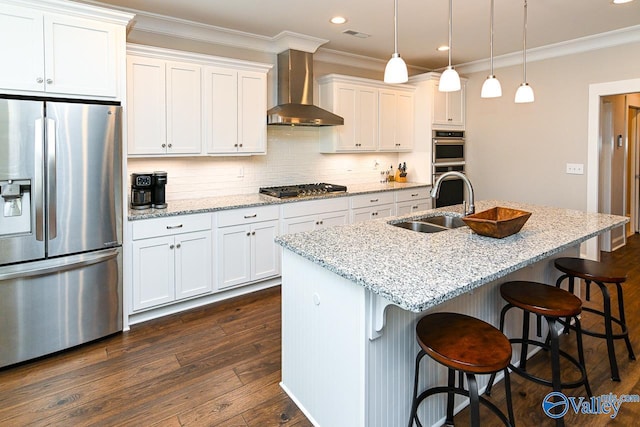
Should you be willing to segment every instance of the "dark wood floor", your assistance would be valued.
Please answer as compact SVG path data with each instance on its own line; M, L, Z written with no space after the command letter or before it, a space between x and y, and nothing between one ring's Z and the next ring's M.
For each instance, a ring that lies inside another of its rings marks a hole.
M280 291L276 288L180 314L133 326L129 332L120 334L49 357L0 371L0 426L220 426L307 426L311 425L280 388ZM619 384L610 380L604 340L585 337L588 372L594 394L640 394L640 362L629 362L622 341L616 344L622 380ZM634 348L640 354L640 237L635 235L624 249L603 256L604 260L626 268L632 278L625 285L627 312ZM517 422L521 426L555 425L541 411L541 401L549 390L513 375L513 392ZM613 421L605 416L581 415L567 418L567 426L640 425L640 403L627 403L622 405L619 415ZM544 373L547 365L546 355L540 352L529 366ZM504 405L503 384L497 384L491 399L499 405ZM573 349L572 335L562 337L562 348ZM466 410L456 417L458 425L468 425ZM583 388L569 392L575 396L585 396ZM590 324L585 315L584 325Z

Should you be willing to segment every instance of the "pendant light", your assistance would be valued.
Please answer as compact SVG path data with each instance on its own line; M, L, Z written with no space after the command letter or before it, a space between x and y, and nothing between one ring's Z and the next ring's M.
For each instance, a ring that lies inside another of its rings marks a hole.
M524 0L524 18L523 41L523 82L518 88L515 95L515 103L529 103L534 102L534 94L533 90L527 82L526 75L526 45L527 23L527 0Z
M457 91L461 89L460 78L457 72L452 68L451 63L452 39L452 0L449 0L449 47L448 54L449 64L446 70L442 74L440 78L439 85L439 91L444 92L450 92Z
M502 96L502 92L501 85L499 81L494 74L494 60L493 47L494 25L494 0L491 0L490 35L490 74L487 78L483 84L481 91L481 98L493 98Z
M398 52L398 0L395 0L394 17L394 52L391 58L388 62L385 69L384 78L384 83L404 83L408 81L408 73L406 64L400 56Z

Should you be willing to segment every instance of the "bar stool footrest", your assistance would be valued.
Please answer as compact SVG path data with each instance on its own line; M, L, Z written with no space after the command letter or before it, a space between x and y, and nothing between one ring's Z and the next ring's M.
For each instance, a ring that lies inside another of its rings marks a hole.
M583 366L571 355L562 350L559 350L559 355L573 364L581 373L581 378L575 381L569 382L561 382L561 388L577 388L586 384L587 375ZM522 369L510 363L508 368L513 372L536 383L550 387L553 387L552 381L543 378L537 377ZM509 340L512 344L522 344L526 342L529 345L537 346L547 351L551 351L551 346L543 342L532 340L526 340L519 338L513 338Z
M612 339L625 339L628 335L628 329L626 325L622 323L620 319L611 316L611 321L621 327L622 332L612 334ZM581 328L582 334L587 335L594 337L601 338L607 338L606 333L595 332L595 331L583 328ZM586 311L602 317L606 319L606 314L602 311L588 307L582 307L582 311ZM575 326L570 322L567 324L566 320L558 319L558 322L562 324L565 328L567 327L575 331Z
M426 390L420 393L416 400L416 407L418 407L423 400L431 396L438 394L445 394L452 393L465 396L465 397L469 398L469 391L465 389L457 387L452 388L445 386L437 386ZM507 426L513 426L509 420L495 404L480 395L479 398L479 403L482 404L498 416L503 423Z

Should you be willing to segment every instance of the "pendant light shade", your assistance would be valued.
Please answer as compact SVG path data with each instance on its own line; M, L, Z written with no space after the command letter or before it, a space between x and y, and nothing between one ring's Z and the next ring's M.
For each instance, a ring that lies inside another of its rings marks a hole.
M522 83L518 88L515 95L515 103L529 103L534 102L534 93L532 87L527 83Z
M395 0L394 15L394 52L391 58L388 62L385 68L384 79L384 83L404 83L408 81L408 73L406 64L400 56L398 52L398 0Z
M515 95L515 103L529 103L534 102L534 93L532 87L527 83L526 74L526 46L527 24L527 0L524 0L524 17L523 40L523 82L518 88Z
M498 79L493 75L489 75L483 84L481 91L481 98L494 98L502 96L502 90L501 85Z
M446 70L442 74L440 78L439 85L439 91L444 92L448 92L457 91L461 89L460 78L458 74L453 68L451 64L452 38L452 0L449 0L449 48L448 52L449 64Z
M502 92L501 85L498 79L495 77L493 64L494 60L493 49L494 21L494 0L491 0L490 25L490 74L487 78L483 84L481 91L481 98L493 98L502 96Z

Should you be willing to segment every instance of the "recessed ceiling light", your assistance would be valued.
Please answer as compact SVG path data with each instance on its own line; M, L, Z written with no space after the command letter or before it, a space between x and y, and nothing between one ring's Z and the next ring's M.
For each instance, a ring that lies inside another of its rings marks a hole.
M612 3L615 4L621 4L628 3L634 0L612 0Z
M347 19L344 17L340 16L336 16L332 18L331 18L330 22L334 24L343 24L347 22Z
M438 46L437 51L444 52L442 51L447 51L449 50L449 46L445 45L439 47Z

